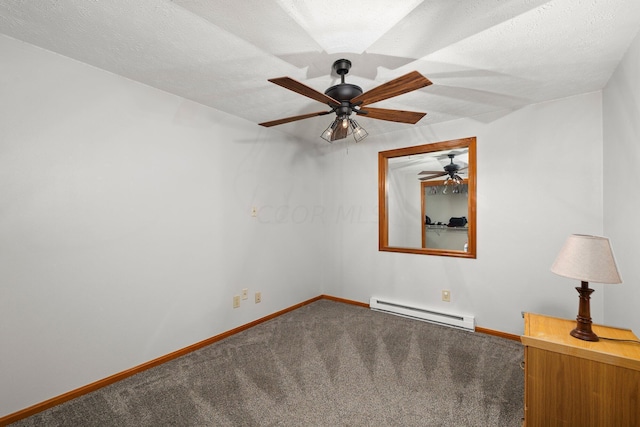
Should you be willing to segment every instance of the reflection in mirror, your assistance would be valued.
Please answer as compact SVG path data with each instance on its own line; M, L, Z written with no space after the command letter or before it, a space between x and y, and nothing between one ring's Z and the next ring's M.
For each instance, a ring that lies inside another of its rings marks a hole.
M421 183L423 200L422 204L425 222L422 244L422 248L443 249L457 249L468 250L468 223L467 219L468 205L468 180L464 180L453 186L447 185L443 179L439 181Z
M476 213L475 137L379 152L379 250L388 251L448 256L476 258Z

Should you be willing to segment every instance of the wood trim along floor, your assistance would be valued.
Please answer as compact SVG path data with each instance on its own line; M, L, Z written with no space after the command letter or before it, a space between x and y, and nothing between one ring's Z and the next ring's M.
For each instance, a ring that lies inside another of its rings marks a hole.
M182 356L221 340L279 316L319 300L324 299L369 308L369 304L353 300L346 299L323 294L266 316L204 340L137 366L60 395L0 418L0 427L10 424L65 402L96 390L146 370ZM520 336L484 328L476 327L476 332L492 335L520 342Z
M520 335L517 335L499 331L494 330L480 327L476 327L475 330L476 332L499 337L511 340L520 342Z
M365 303L353 300L346 299L323 294L319 296L319 299L325 299L333 301L338 302L354 305L362 307L369 308L370 307L369 303Z

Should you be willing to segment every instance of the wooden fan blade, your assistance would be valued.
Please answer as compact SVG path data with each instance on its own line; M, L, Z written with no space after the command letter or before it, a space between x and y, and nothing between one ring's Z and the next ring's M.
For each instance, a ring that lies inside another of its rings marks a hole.
M446 175L447 175L446 171L445 173L440 173L424 177L420 178L418 179L422 181L428 180L439 177Z
M282 77L280 78L267 79L269 81L287 89L291 90L302 95L331 106L338 106L342 103L326 95L289 77Z
M282 124L291 122L305 119L317 116L320 116L332 113L332 111L327 112L323 111L321 112L311 113L302 115L285 118L267 122L259 123L259 125L266 127L270 127Z
M416 90L432 84L432 82L418 72L416 70L405 75L392 80L361 94L350 100L351 104L357 104L366 105Z
M417 174L419 175L436 174L438 174L443 175L447 173L446 171L422 171Z
M359 115L370 118L395 122L415 124L423 117L427 114L426 113L398 110L385 109L366 107L361 110L355 112Z

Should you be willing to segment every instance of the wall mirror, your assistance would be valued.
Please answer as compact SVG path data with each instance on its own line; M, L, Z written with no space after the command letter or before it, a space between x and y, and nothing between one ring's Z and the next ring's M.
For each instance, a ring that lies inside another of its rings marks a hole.
M379 152L379 250L397 252L470 258L476 258L476 137L465 138Z

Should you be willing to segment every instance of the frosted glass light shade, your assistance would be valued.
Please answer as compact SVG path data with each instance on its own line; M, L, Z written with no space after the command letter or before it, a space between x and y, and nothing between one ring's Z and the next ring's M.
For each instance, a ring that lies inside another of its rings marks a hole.
M552 272L561 276L580 280L585 282L606 283L611 284L618 283L622 283L616 264L612 249L608 238L597 236L573 234L569 236L564 244L551 268Z

